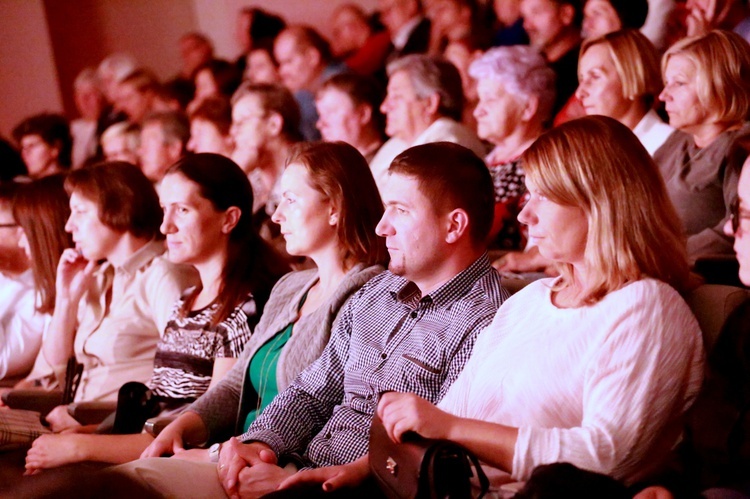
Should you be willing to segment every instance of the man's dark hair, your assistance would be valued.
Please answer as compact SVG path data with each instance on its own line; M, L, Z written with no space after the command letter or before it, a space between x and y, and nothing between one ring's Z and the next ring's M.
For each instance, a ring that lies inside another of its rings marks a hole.
M493 221L494 205L494 194L493 183L488 169L483 160L470 150L460 145L447 142L437 142L411 147L397 156L390 165L388 172L415 178L418 182L423 195L430 200L436 213L441 214L459 208L465 210L469 218L469 234L475 244L480 245L486 242Z

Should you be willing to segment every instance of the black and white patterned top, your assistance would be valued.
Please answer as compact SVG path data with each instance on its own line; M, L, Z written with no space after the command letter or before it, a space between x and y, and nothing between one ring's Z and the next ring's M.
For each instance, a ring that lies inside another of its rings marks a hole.
M215 326L210 325L220 303L216 302L200 310L190 312L183 318L180 313L189 290L175 304L162 337L157 347L154 363L154 370L148 385L154 394L165 398L194 400L204 393L210 385L215 358L238 357L252 333L248 321L256 315L256 304L251 296L234 310L226 319Z
M376 276L351 298L342 311L339 322L332 332L330 341L319 359L299 375L291 385L277 396L240 439L261 441L271 446L278 456L302 456L301 466L329 466L351 462L367 453L370 423L381 393L389 391L413 392L433 402L440 400L462 369L470 355L478 333L489 324L507 293L501 285L499 274L491 267L487 255L483 256L431 294L423 296L414 283L388 272Z

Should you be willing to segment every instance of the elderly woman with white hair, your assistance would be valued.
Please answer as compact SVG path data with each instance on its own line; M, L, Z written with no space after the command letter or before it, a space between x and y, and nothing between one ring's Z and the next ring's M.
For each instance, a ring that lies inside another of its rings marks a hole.
M544 131L550 119L555 96L554 72L548 67L542 55L534 48L519 45L491 49L470 65L468 74L476 79L479 101L474 112L479 137L493 144L494 148L486 158L494 182L496 197L495 219L492 232L494 246L502 249L521 250L522 241L517 216L521 208L521 201L525 193L524 176L520 158L522 154ZM530 249L526 252L509 253L496 263L501 270L514 271L531 271L546 267L546 262L540 258L537 251Z

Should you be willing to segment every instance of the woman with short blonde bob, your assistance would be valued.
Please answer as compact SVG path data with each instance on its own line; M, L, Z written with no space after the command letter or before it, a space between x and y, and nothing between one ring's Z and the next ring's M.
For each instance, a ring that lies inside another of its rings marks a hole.
M698 324L680 294L689 289L690 276L681 233L662 180L650 156L628 128L609 117L591 116L569 122L542 135L523 155L530 199L519 215L543 256L557 262L562 276L535 281L504 302L490 326L482 332L462 373L437 407L412 394L383 393L377 410L391 439L398 442L410 431L428 438L453 440L470 450L490 468L494 487L510 480L527 480L535 466L562 461L632 483L660 464L681 433L680 419L701 386L703 361L702 339ZM325 490L357 484L369 473L366 457L348 465L302 472L283 486L322 482Z
M659 98L664 102L671 126L677 129L653 156L665 180L667 190L688 235L688 253L692 260L702 256L733 255L731 239L722 233L723 224L729 215L729 207L736 196L738 176L744 157L734 154L734 144L740 138L750 134L750 125L747 120L750 107L750 45L736 33L714 30L702 36L687 38L676 43L666 53L661 61L665 87Z
M660 119L652 107L662 89L658 52L651 42L638 30L628 29L610 33L585 40L582 46L579 61L579 86L575 94L582 104L586 115L598 114L614 118L630 128L651 155L666 141L674 130Z

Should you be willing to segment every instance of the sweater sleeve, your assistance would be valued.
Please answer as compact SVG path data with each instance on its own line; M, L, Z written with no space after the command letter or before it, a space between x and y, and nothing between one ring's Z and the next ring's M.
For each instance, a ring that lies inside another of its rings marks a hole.
M668 452L681 428L681 417L700 386L702 374L702 342L697 322L677 292L661 292L648 293L640 300L633 300L624 306L620 301L610 331L595 349L586 368L582 403L583 417L580 427L565 428L520 427L516 444L512 472L515 479L526 480L537 465L554 462L571 462L583 468L612 475L617 479L634 480L644 469L644 463L655 461Z

